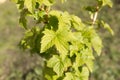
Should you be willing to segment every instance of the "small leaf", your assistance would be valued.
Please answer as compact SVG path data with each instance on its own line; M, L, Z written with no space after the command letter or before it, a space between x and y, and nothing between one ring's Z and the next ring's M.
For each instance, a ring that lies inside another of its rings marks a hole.
M24 4L27 8L29 12L30 11L32 14L35 6L35 1L33 0L25 0L24 3Z
M104 28L108 30L113 36L114 34L114 33L110 26L108 25L110 24L108 24L103 21L101 21L102 24Z
M113 4L111 0L98 0L100 3L102 1L102 6L108 5L110 7L114 6L113 5Z

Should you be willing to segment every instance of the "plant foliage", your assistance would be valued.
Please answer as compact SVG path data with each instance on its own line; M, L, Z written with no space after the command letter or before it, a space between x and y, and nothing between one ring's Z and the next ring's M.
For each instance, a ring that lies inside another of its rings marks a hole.
M100 27L98 26L100 25L107 29L113 34L113 32L111 28L110 28L108 24L101 20L97 20L97 16L102 7L106 5L112 7L112 3L111 0L95 0L95 1L97 5L93 6L89 6L85 8L86 10L90 12L91 16L91 21L87 23L85 23L78 17L74 15L69 14L68 12L64 12L57 10L51 10L51 6L52 6L57 2L54 0L13 0L17 5L18 8L20 12L20 17L19 21L22 26L26 30L25 35L21 41L20 44L23 49L29 49L31 52L36 53L43 57L45 62L44 67L45 70L43 70L44 78L48 80L88 80L89 76L89 73L92 72L94 63L93 61L95 58L93 54L94 50L96 52L98 56L101 54L102 45L102 41L97 32L96 27ZM36 25L32 27L28 27L28 21L29 21L28 17L30 17L34 19ZM66 0L61 0L62 3L66 1L67 2Z

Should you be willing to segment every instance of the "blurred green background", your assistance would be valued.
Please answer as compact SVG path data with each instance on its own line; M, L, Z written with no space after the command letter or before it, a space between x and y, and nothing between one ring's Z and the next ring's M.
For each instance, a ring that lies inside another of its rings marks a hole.
M14 3L8 1L0 5L0 80L42 80L42 74L41 76L42 70L41 72L42 66L42 61L40 57L36 54L32 55L27 51L23 51L19 49L18 44L24 33L24 30L18 25L19 14ZM103 40L103 43L104 47L102 51L102 55L100 57L96 57L95 63L95 67L93 72L90 76L90 80L120 80L120 21L120 0L113 0L114 4L113 8L106 7L100 12L98 17L109 23L111 26L111 27L115 33L115 35L113 36L107 31L103 29L102 30L100 34ZM63 4L59 4L59 1L54 8L57 9L64 11L68 11L72 14L75 14L83 19L83 21L88 20L89 20L89 15L87 11L84 11L83 7L89 5L90 5L95 1L93 0L68 0L68 2Z

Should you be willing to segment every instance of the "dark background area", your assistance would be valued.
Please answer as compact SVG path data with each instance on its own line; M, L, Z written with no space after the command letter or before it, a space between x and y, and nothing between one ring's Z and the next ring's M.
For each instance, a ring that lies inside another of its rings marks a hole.
M26 80L42 80L41 74L42 72L41 73L42 66L41 68L42 62L42 61L40 57L36 54L32 55L27 51L25 51L25 52L19 49L18 44L24 33L24 30L18 25L19 14L14 3L8 1L0 5L0 80L24 80L26 76ZM102 53L100 57L96 57L95 62L95 67L93 72L90 77L90 80L120 80L120 21L120 0L113 0L114 3L113 8L105 7L99 14L98 18L102 19L108 23L114 31L115 35L113 36L106 30L102 29L102 32L100 32L100 35L103 40L103 43L104 47L102 51ZM67 11L80 17L83 21L88 20L89 20L89 16L88 12L83 9L83 7L88 5L92 5L94 1L92 0L67 0L69 1L63 4L60 4L60 2L57 2L56 6L53 7L53 8L64 11ZM35 77L39 77L39 79L35 79Z

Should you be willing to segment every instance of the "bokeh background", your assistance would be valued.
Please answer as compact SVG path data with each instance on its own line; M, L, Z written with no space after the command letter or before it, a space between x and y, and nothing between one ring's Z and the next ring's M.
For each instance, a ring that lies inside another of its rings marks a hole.
M41 68L42 70L41 64L42 66L42 61L40 57L36 54L32 55L27 51L22 51L19 47L18 45L20 40L24 34L24 30L20 27L18 23L19 15L18 10L17 12L16 6L15 4L9 1L5 1L7 2L0 4L0 80L42 80L42 76L41 75L42 73ZM93 72L90 76L90 80L120 80L120 0L113 0L114 6L113 4L113 8L105 7L99 14L98 18L102 19L107 22L109 23L115 34L113 37L108 31L107 31L103 29L102 30L100 34L103 40L103 43L104 47L102 51L102 55L100 57L96 57L95 62L95 67ZM58 9L64 11L68 11L72 14L74 14L82 18L84 20L82 21L89 20L89 15L87 11L84 11L83 7L89 5L90 5L95 1L93 0L68 0L68 2L63 4L60 4L58 1L57 4L52 8Z

